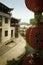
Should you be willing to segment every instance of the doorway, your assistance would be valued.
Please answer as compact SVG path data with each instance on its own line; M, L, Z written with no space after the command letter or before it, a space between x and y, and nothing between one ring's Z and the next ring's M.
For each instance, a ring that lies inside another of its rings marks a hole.
M13 37L13 30L11 30L11 37Z

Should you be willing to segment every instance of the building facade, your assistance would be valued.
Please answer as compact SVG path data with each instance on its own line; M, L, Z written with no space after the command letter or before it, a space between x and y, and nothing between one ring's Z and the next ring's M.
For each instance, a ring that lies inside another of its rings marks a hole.
M11 13L10 12L14 9L9 8L3 4L1 2L0 5L0 44L5 44L13 38L15 37L15 30L16 24L17 22L17 25L19 20L14 19L16 18L11 18ZM13 23L12 21L13 19ZM16 20L16 21L15 22L15 20ZM17 32L17 31L16 30L16 32Z

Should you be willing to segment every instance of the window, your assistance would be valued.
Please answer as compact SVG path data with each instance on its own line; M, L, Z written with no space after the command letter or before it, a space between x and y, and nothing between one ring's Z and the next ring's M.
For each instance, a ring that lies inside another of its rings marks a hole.
M0 27L2 24L2 16L0 16Z
M5 36L8 36L8 31L5 31Z
M0 23L2 20L2 16L0 16Z
M18 35L18 27L16 25L15 30L15 36L17 39Z
M13 30L11 30L11 37L13 37Z
M8 19L9 18L5 17L5 23L8 23Z

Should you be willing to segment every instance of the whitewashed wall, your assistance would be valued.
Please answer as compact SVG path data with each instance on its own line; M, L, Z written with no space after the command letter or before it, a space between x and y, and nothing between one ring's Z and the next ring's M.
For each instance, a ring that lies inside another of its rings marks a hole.
M1 26L2 30L2 43L4 43L11 39L11 30L13 30L13 38L15 34L15 30L14 32L15 28L14 27L10 27L11 15L3 13L0 12L0 14L2 17L2 28ZM8 23L6 25L5 21L5 17L8 17ZM5 31L8 30L8 36L5 36Z

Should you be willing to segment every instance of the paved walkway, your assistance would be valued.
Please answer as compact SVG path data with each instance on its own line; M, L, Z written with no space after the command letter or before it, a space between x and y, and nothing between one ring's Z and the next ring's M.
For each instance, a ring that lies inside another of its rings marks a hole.
M19 36L18 38L13 39L15 43L12 44L12 43L8 45L5 47L1 48L0 53L0 65L5 65L7 60L9 60L14 59L12 58L18 59L18 55L19 56L25 52L26 41L22 38L24 37ZM16 45L13 44L17 43L16 44ZM5 49L6 49L6 50L5 51Z

